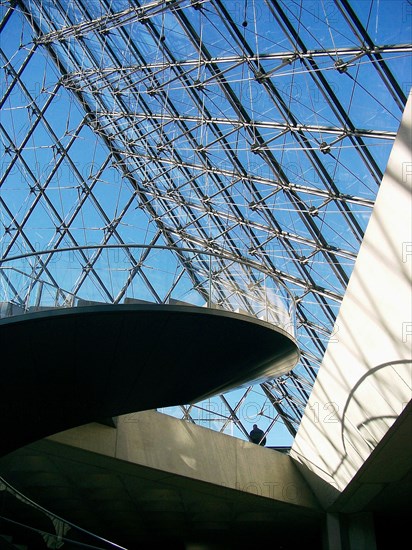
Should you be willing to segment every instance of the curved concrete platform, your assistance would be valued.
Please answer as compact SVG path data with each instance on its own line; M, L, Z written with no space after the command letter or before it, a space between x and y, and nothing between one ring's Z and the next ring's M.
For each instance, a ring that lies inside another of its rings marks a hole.
M85 529L131 550L139 548L178 550L234 550L260 548L297 550L321 548L321 527L324 514L307 483L289 456L152 410L119 417L116 429L97 424L90 424L67 431L29 445L0 459L0 472L13 486L35 502ZM29 510L17 510L14 517L15 503L9 499L2 507L2 516L11 517L23 524L38 525L35 520L29 523ZM79 541L101 548L108 548L100 540L88 538ZM71 530L65 537L78 540L79 531Z
M127 413L198 401L208 396L254 381L276 377L292 369L298 361L299 353L295 342L286 332L258 319L225 311L175 305L107 305L43 311L0 320L0 347L2 355L0 378L2 393L0 404L0 424L1 428L0 455L48 435L90 422Z

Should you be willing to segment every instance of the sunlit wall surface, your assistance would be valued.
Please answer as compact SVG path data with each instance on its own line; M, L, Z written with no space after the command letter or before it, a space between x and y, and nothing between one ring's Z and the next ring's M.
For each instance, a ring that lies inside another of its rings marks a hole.
M412 82L411 34L412 6L408 0L152 0L23 0L0 2L2 89L1 93L0 286L10 293L10 264L30 275L26 291L13 296L24 304L38 296L45 284L88 300L118 303L133 295L136 284L147 299L163 303L170 295L179 276L179 285L199 283L199 273L212 253L220 259L214 270L230 279L236 259L245 262L241 277L252 287L260 282L253 265L288 288L296 303L296 332L302 359L292 373L261 385L243 388L199 404L164 410L180 417L245 439L254 422L267 432L268 445L288 445L293 439L327 343L340 338L332 328L360 246ZM158 258L160 249L168 255L166 272ZM206 284L199 291L207 299ZM223 307L228 296L220 295Z

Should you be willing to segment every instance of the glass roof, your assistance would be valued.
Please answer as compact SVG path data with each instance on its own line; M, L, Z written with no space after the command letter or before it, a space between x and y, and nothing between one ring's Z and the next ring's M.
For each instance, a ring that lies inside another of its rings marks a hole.
M302 360L291 373L269 382L236 390L201 403L163 411L245 439L254 422L267 432L268 445L289 445L298 427L327 344L340 338L334 324L388 160L412 80L411 45L412 3L405 0L114 0L20 0L0 2L2 83L1 112L0 248L2 261L17 258L31 269L31 289L39 282L62 286L69 292L91 300L117 303L128 293L136 276L143 282L147 297L162 303L174 282L159 274L155 258L161 246L170 254L170 264L183 280L198 280L200 265L183 252L175 255L171 248L202 251L220 256L219 269L231 277L231 258L249 262L286 285L296 301L296 333ZM55 252L69 248L73 253L62 269ZM11 285L4 268L0 273L2 286ZM253 269L243 275L256 283ZM134 248L136 242L148 248Z

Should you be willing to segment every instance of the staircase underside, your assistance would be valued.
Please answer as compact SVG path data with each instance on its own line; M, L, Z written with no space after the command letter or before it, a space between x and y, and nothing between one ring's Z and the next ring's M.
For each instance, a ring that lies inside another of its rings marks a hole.
M1 431L0 455L38 439L69 428L127 413L193 402L252 381L271 378L289 371L297 362L299 353L293 339L283 330L252 317L216 310L189 306L139 305L105 305L43 311L2 320L0 333L2 354L1 385L4 390L0 405Z

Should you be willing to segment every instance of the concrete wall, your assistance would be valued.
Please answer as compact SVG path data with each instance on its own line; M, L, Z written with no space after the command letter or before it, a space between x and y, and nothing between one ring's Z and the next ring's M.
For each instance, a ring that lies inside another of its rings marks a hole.
M376 202L333 332L335 338L329 344L290 455L302 465L302 471L312 472L314 476L308 475L324 505L330 504L338 492L343 490L400 414L412 396L411 380L412 312L411 287L412 255L411 193L412 189L411 126L412 120L411 103L409 99Z
M117 429L111 428L97 424L90 424L52 436L48 439L172 474L182 476L249 493L291 504L318 509L319 505L309 486L290 457L279 452L271 450L153 411L148 411L118 417Z

